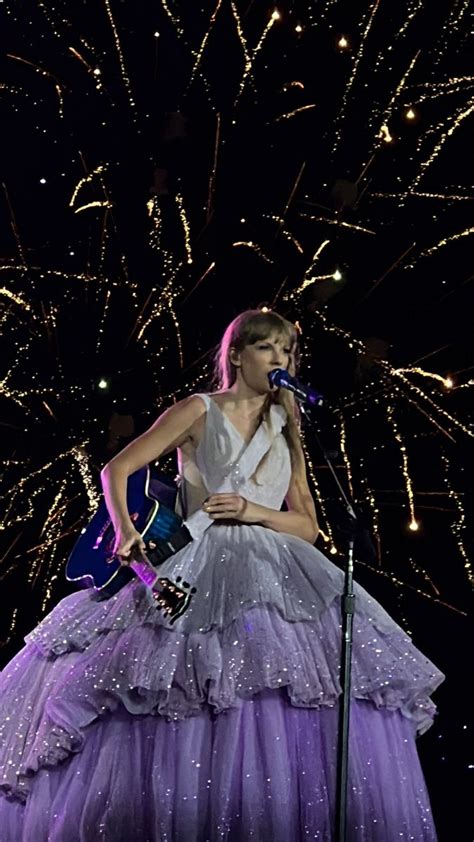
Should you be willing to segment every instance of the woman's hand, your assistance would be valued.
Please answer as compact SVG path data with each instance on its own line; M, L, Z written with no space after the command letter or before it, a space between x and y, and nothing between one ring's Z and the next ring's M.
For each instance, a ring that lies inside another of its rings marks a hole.
M121 564L126 565L134 560L134 550L144 551L146 546L140 533L132 526L116 530L113 552L113 557L118 556Z
M258 522L257 513L256 515L257 505L234 493L218 493L210 496L203 504L203 509L213 520L226 519L230 519L245 523L254 523Z

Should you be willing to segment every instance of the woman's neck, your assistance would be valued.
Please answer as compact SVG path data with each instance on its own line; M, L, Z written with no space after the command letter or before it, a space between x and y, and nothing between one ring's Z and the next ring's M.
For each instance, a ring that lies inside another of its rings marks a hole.
M240 411L243 415L250 416L261 414L264 410L267 404L268 398L268 394L260 394L243 383L234 383L230 388L220 393L227 398L232 409L236 411Z

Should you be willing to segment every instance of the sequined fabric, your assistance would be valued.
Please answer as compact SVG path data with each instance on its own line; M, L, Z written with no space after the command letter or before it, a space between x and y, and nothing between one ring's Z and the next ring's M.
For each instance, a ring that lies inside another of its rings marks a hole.
M171 627L157 610L146 587L137 580L107 601L99 601L91 591L82 591L65 598L26 639L26 645L0 676L1 787L6 798L0 798L0 842L159 842L216 842L248 839L297 842L301 839L331 840L335 790L340 630L339 595L342 584L342 572L306 541L255 525L214 523L196 507L187 520L194 523L195 540L159 568L169 578L180 575L198 588L190 609ZM436 840L436 835L414 741L415 733L430 726L435 708L429 696L443 677L375 600L357 586L353 657L349 813L349 841L386 842L396 839ZM290 478L290 458L282 430L286 417L276 406L269 424L261 426L247 447L212 399L203 395L207 410L205 433L193 464L184 466L184 482L194 482L191 498L195 505L211 492L233 489L264 505L280 509Z

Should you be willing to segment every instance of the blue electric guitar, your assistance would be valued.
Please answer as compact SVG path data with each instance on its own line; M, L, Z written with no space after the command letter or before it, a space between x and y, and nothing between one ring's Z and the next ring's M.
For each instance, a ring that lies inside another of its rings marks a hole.
M136 575L150 588L157 605L173 623L187 608L196 589L178 576L174 582L167 578L160 578L156 567L191 541L192 537L174 508L176 497L176 489L167 478L151 478L149 467L137 471L128 478L127 493L127 508L135 527L142 537L146 546L146 551L134 550L132 556L132 561L125 567L113 553L115 536L113 528L104 500L99 506L88 526L84 528L69 557L66 568L66 579L94 588L104 598L114 595Z

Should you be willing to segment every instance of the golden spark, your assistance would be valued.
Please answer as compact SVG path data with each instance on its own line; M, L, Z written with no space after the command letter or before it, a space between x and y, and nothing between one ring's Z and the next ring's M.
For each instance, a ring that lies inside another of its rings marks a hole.
M274 214L269 215L265 215L265 217L273 220L279 223L279 228L277 233L285 237L288 241L292 243L301 254L303 254L303 248L300 243L291 232L284 227L284 218Z
M364 233L375 235L376 231L354 224L348 223L342 220L335 219L331 219L327 217L320 216L316 216L303 212L299 212L300 217L322 222L339 227L347 228L349 230L353 230Z
M445 474L445 483L448 489L448 495L455 505L459 516L457 521L452 525L451 529L457 543L460 554L463 559L467 576L470 583L474 585L474 574L471 562L468 555L464 541L464 536L466 528L466 513L459 494L455 492L450 481L449 472L450 461L447 457L445 453L442 453L442 458Z
M1 295L9 299L27 311L31 311L31 306L26 302L19 296L15 294L5 287L0 287L0 295Z
M238 92L234 103L234 107L236 106L242 94L251 72L252 72L254 62L263 45L265 40L276 21L280 19L280 14L275 10L270 17L255 48L251 54L250 59L245 62L244 72L240 83Z
M402 471L405 483L408 499L410 518L409 528L413 531L417 531L419 527L415 516L414 499L413 486L408 467L408 460L406 447L400 434L398 426L395 420L393 406L387 405L387 416L393 430L394 436L399 445L402 458Z
M406 374L414 373L426 378L435 380L443 384L446 389L451 389L453 385L453 382L451 378L446 378L436 373L427 371L421 368L417 367L409 367L405 368L400 368L392 369L392 374L408 373Z
M207 223L210 221L212 214L212 207L215 185L220 138L221 120L221 116L219 112L216 116L216 130L214 146L213 164L209 180L208 197L206 216Z
M192 85L196 72L201 62L207 42L216 19L217 15L222 4L222 0L218 0L217 5L210 19L208 28L201 43L199 50L195 54L195 63L192 70L190 79L188 84L188 88Z
M474 226L449 237L444 238L436 244L420 253L415 261L405 266L404 269L412 269L417 261L424 257L430 256L441 248L452 242L456 241L464 237L474 234Z
M98 90L102 90L103 86L100 77L101 75L99 69L96 67L92 67L82 55L73 47L69 46L69 49L73 56L79 60L86 68L89 74L93 77L95 85Z
M136 104L134 100L130 80L126 71L122 48L116 25L112 13L110 0L104 0L107 13L112 30L119 61L123 81L129 98L129 102L132 108L135 109Z
M251 68L252 62L251 56L248 49L247 42L244 35L241 20L234 0L231 0L231 8L234 19L236 23L236 27L239 40L241 44L242 48L244 54L245 66L250 72Z
M95 208L110 208L113 206L111 202L105 201L96 200L74 209L74 213L79 213L88 209Z
M305 273L303 281L301 285L288 296L292 299L303 292L308 287L313 284L317 280L319 280L323 277L313 276L313 272L320 255L323 250L330 242L330 240L324 240L319 246L314 254L310 265Z
M404 88L407 80L422 50L418 50L410 62L406 70L396 88L383 114L382 120L383 124L377 137L386 142L389 142L383 131L384 127L386 130L385 134L389 134L387 125L393 112L394 106L401 92Z
M90 174L80 179L80 180L74 190L73 194L69 203L69 207L73 207L78 194L82 187L86 184L92 182L95 176L99 175L105 171L106 167L105 165L100 165L93 170Z
M459 109L453 118L452 124L448 130L444 132L435 147L429 158L421 164L419 173L418 174L411 185L410 192L413 192L425 174L428 169L439 154L444 144L460 126L462 122L470 116L474 110L474 101L467 108Z
M351 465L347 452L346 427L344 417L342 413L340 413L340 448L346 469L349 490L352 497L354 496L353 479Z
M274 260L267 255L260 246L252 241L237 241L232 244L233 247L244 247L249 248L252 250L267 263L271 265L274 265Z
M64 105L63 92L63 86L54 74L53 74L42 67L28 60L13 54L7 54L7 57L31 67L38 73L48 79L52 80L54 84L54 87L58 96L59 104L59 115L62 119L64 115L63 107Z
M92 475L89 457L86 448L87 442L73 447L71 453L77 465L87 494L89 515L92 515L98 507L102 496L98 492L94 481Z
M193 261L192 256L191 245L190 228L185 211L183 199L180 193L177 193L175 198L179 210L179 214L183 227L185 242L185 247L187 255L187 263L191 265Z
M293 111L285 113L275 118L271 121L267 122L267 126L268 125L292 118L295 115L304 111L310 110L316 107L316 104L307 104L309 105L302 106L293 110Z
M351 91L356 77L357 71L365 49L365 44L374 20L377 11L380 4L380 0L375 0L369 12L366 26L362 35L359 48L353 64L352 72L349 79L343 94L341 107L335 121L335 142L333 148L333 155L336 150L341 137L341 131L338 127L345 115L345 111L349 97Z
M380 193L374 192L370 195L376 198L388 198L397 200L410 198L414 197L419 198L435 199L445 201L474 201L474 196L469 196L457 194L445 194L424 192L410 191L411 192L389 193Z

